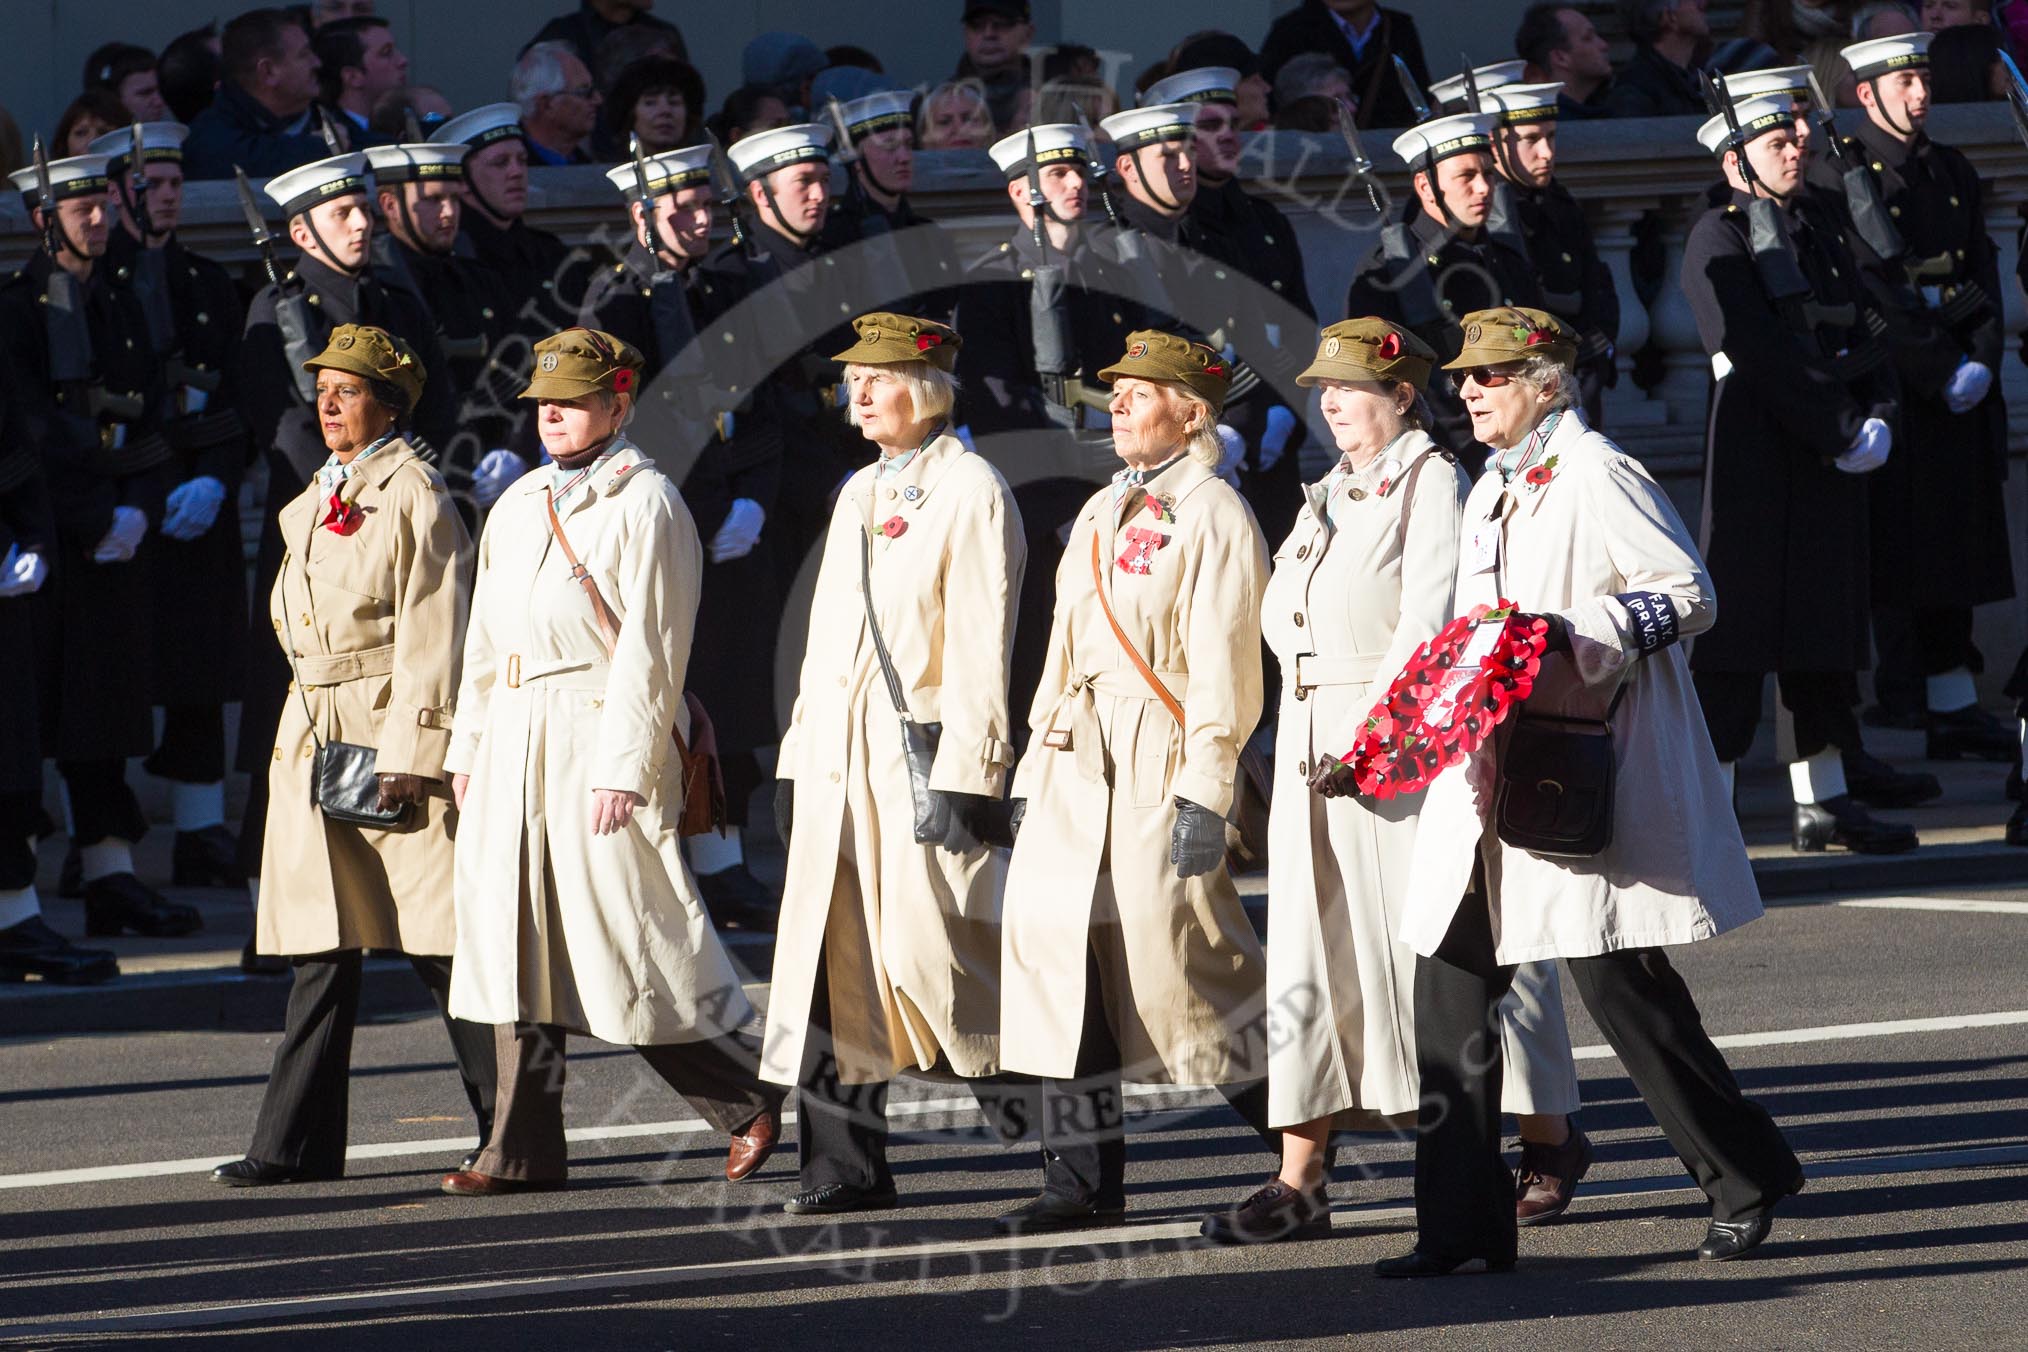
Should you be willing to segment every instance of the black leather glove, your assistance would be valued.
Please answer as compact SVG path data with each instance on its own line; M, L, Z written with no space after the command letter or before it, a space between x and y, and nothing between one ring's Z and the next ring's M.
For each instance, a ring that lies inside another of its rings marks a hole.
M377 808L384 813L403 805L422 805L426 794L424 777L403 773L378 774L378 789Z
M1026 805L1026 798L1018 798L1013 800L1009 806L1007 821L1007 834L1010 847L1018 838L1018 834L1025 819Z
M1226 850L1226 824L1223 818L1209 809L1188 799L1176 797L1177 816L1172 832L1170 860L1181 880L1211 872L1223 862Z
M961 855L977 850L991 841L995 834L990 817L998 801L979 794L934 791L949 802L948 822L941 844L946 851Z
M1572 650L1568 627L1562 616L1552 613L1540 613L1528 617L1543 619L1547 624L1545 655L1559 653L1569 656Z
M793 779L777 779L773 796L773 813L778 836L785 846L789 842L793 809L794 783Z

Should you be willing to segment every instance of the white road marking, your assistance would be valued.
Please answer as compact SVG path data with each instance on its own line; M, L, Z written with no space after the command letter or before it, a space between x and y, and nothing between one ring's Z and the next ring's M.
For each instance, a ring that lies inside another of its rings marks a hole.
M118 1334L231 1325L557 1295L574 1295L738 1277L786 1274L822 1269L867 1271L874 1262L913 1263L925 1277L932 1260L1065 1249L1091 1250L1101 1262L1113 1256L1099 1251L1122 1245L1188 1241L1198 1236L1200 1220L1196 1217L1037 1236L982 1237L951 1241L873 1245L851 1250L824 1249L821 1237L806 1251L694 1264L677 1264L568 1276L461 1281L107 1315L97 1314L56 1321L0 1323L0 1336L9 1339L102 1333ZM1860 1177L2028 1163L2028 1147L2014 1146L1849 1158L1811 1163L1810 1178ZM1680 1173L1600 1182L1586 1187L1586 1195L1624 1197L1697 1191ZM1386 1204L1378 1206L1334 1208L1333 1227L1348 1232L1379 1222L1413 1220L1413 1206ZM759 1230L771 1243L795 1242L796 1230L784 1227Z
M2028 1010L1857 1023L1719 1036L1712 1039L1720 1049L1789 1045L2028 1024ZM0 1175L0 1190L117 1181L204 1172L241 1157L233 1155L49 1170ZM938 1130L977 1122L976 1101L966 1096L890 1101L889 1117L944 1118L920 1124L916 1130ZM565 1140L575 1142L708 1133L714 1130L699 1118L567 1129ZM461 1155L470 1148L470 1135L356 1145L348 1148L347 1160L389 1159L421 1155ZM1217 1105L1221 1100L1214 1090L1177 1086L1139 1086L1125 1090L1141 1115ZM1573 1055L1578 1060L1614 1059L1615 1052L1607 1045L1575 1047ZM783 1114L784 1123L796 1120L792 1110Z
M1894 896L1843 900L1836 903L1840 907L1859 909L1904 910L1942 912L2028 915L2028 901L2013 901L1978 898L1961 898Z

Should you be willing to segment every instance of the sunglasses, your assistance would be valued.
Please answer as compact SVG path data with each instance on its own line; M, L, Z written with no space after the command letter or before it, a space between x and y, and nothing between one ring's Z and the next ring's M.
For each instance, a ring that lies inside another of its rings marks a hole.
M1504 387L1518 374L1518 369L1510 367L1488 366L1467 368L1460 374L1459 383L1473 382L1484 388L1493 389Z

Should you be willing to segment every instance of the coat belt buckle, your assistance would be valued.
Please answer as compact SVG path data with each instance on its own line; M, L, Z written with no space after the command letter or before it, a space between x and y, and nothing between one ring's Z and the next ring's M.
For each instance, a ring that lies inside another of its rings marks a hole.
M521 683L521 658L519 654L508 654L506 669L506 686L511 689L518 689Z
M1070 729L1052 727L1045 732L1042 740L1045 747L1056 750L1069 750L1073 746Z

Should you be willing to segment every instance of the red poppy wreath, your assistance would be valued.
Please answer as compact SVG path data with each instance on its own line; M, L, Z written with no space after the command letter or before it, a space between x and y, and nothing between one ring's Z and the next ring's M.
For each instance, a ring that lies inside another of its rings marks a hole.
M1502 599L1496 606L1476 605L1417 648L1370 714L1354 747L1339 759L1353 770L1358 793L1382 800L1422 790L1444 769L1460 762L1476 750L1511 711L1531 694L1547 640L1548 622L1540 617L1517 615L1513 603Z

